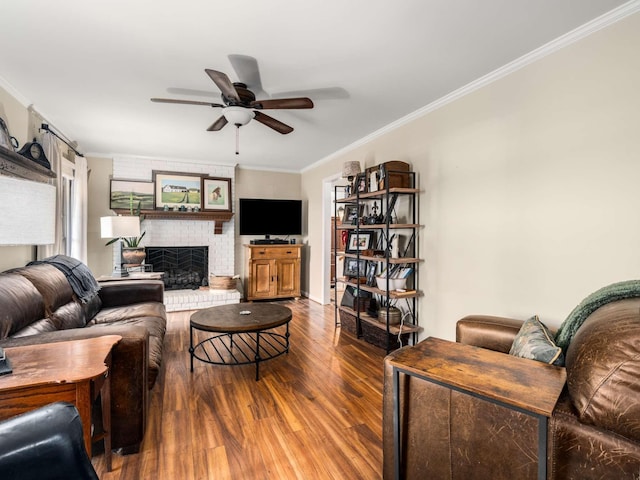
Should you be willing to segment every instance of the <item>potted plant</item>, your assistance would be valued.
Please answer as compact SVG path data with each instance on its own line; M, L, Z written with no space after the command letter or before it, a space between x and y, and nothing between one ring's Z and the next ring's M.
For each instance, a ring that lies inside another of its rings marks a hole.
M114 238L105 244L107 246L113 244L119 240L123 240L122 257L124 261L124 266L129 267L138 266L142 264L146 257L146 253L144 247L140 245L140 243L146 232L144 232L138 237L120 237Z

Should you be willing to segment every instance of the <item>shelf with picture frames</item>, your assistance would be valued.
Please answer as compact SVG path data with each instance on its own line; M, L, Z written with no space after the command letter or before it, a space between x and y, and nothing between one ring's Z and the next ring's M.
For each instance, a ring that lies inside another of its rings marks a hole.
M382 295L389 295L389 298L394 299L401 299L418 297L422 295L422 292L417 290L405 290L401 291L397 290L385 290L374 287L361 283L351 281L348 277L338 277L338 281L350 286L372 293Z
M418 263L423 261L423 259L413 257L409 257L387 258L383 256L374 256L360 255L352 253L347 253L343 252L340 254L346 258L351 258L358 259L375 262L387 262L390 264L409 264Z
M346 241L345 250L333 254L344 261L343 276L336 278L336 283L346 288L342 301L335 304L336 326L344 326L358 337L382 347L389 351L403 345L403 341L417 342L417 333L423 329L419 325L417 299L423 295L418 284L419 268L423 260L417 255L418 235L423 227L417 221L417 204L421 190L417 188L415 174L403 162L387 162L386 176L379 181L368 177L381 171L382 166L371 167L354 178L353 185L335 187L334 215L338 218L338 206L343 213L340 224L336 227L334 235L342 235ZM372 336L367 334L372 329L379 332L383 329L383 340L379 342L380 334ZM406 243L400 248L398 240L401 236ZM356 305L344 304L345 297ZM396 172L390 167L402 167ZM377 308L370 307L374 299ZM385 272L391 272L388 280Z
M394 194L406 194L421 193L420 189L404 187L391 187L388 189L380 190L372 192L362 192L338 199L336 199L336 203L356 203L357 201L366 200L384 199L387 195Z

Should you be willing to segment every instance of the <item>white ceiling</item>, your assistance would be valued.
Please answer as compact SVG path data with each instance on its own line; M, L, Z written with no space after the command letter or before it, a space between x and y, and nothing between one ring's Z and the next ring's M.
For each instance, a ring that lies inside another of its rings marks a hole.
M126 155L203 160L252 167L298 171L591 20L625 3L619 0L253 0L238 2L207 0L113 0L106 2L79 0L4 0L0 9L0 83L44 115L52 125L79 144L79 150L94 155ZM255 121L240 129L240 155L235 155L235 127L228 125L218 133L205 131L220 115L220 109L198 106L151 103L150 96L220 102L219 90L203 70L208 68L225 72L234 82L239 80L229 61L228 54L248 55L257 59L265 92L272 97L287 92L308 96L315 102L315 109L264 111L296 129L288 135L280 134Z

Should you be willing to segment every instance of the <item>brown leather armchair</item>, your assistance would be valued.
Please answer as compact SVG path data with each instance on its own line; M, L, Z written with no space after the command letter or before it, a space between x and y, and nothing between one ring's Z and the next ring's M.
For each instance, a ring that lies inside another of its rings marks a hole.
M547 465L548 479L640 479L640 299L634 298L609 303L592 313L578 330L566 352L567 383L549 420ZM402 378L400 392L403 432L403 455L402 462L404 478L471 479L537 479L537 422L531 416L509 410L483 400L414 378ZM456 337L458 342L486 348L507 354L523 321L487 316L468 316L457 322ZM394 352L385 359L385 382L383 419L384 479L393 479L392 370L390 362L398 353Z

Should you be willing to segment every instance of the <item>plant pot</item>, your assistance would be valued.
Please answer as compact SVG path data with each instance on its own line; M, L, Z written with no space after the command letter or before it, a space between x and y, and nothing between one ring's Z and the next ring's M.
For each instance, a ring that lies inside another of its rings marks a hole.
M144 261L146 257L146 253L144 247L123 247L122 251L122 255L123 261L125 267L132 267L141 265Z

